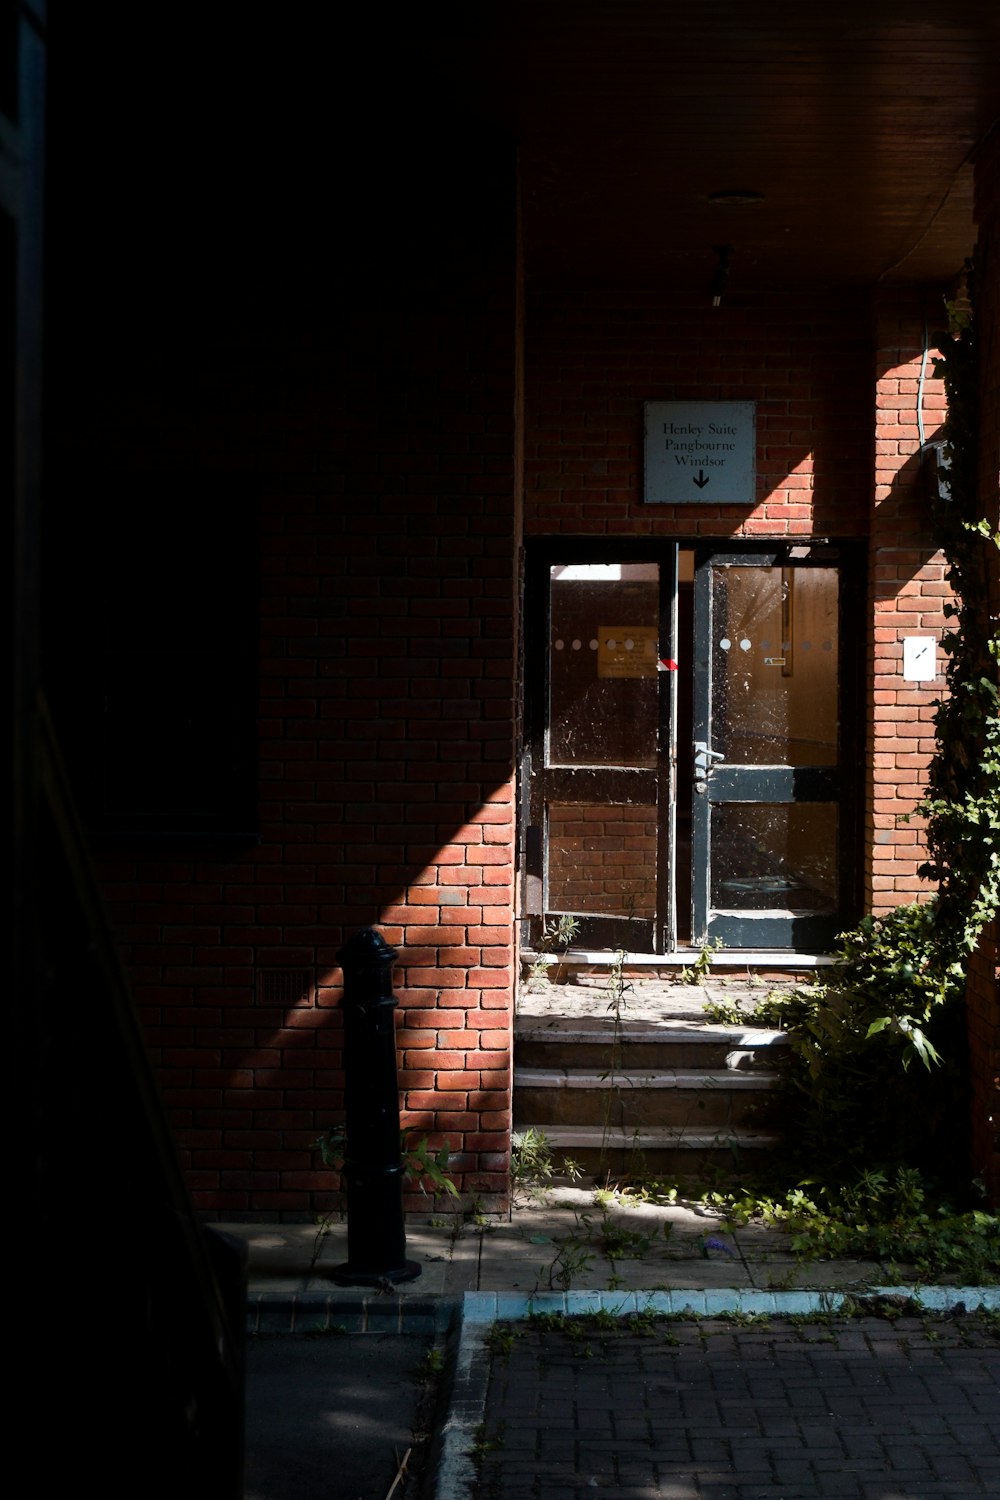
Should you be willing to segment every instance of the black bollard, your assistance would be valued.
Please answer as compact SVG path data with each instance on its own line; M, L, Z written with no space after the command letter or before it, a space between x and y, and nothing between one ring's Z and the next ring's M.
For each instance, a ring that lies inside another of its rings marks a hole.
M347 1193L348 1261L331 1272L333 1280L344 1285L378 1285L413 1280L422 1273L419 1264L405 1259L399 1108L393 1011L398 1003L393 995L391 970L398 953L371 927L356 934L337 955L344 974L344 993L346 1148L344 1172Z

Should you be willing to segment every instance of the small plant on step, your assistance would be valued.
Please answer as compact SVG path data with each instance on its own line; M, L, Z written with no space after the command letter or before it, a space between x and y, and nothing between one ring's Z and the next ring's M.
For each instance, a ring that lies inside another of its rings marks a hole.
M784 1030L784 1019L790 1007L794 1008L795 994L804 988L800 985L793 991L772 990L760 998L745 1002L737 998L731 1001L705 1001L703 1007L704 1016L707 1021L722 1025L744 1025L751 1024L777 1030Z
M553 1159L551 1146L543 1131L534 1127L513 1131L511 1139L511 1179L514 1192L527 1192L529 1196L542 1192L550 1185L553 1174Z
M724 946L721 939L717 938L710 942L706 940L700 948L698 957L692 965L682 968L679 975L680 982L689 985L703 985L710 973L714 954L721 950Z
M609 1174L609 1149L613 1115L616 1109L621 1116L620 1077L623 1061L623 1025L628 996L634 987L625 977L627 951L624 945L616 951L609 970L606 989L608 995L607 1012L613 1022L608 1057L608 1066L601 1080L606 1084L604 1116L599 1164L600 1175L607 1181ZM630 900L628 919L630 922L634 914L634 900Z
M580 925L578 919L568 914L563 914L547 924L537 945L538 950L529 972L530 981L547 980L553 983L562 983L566 976L564 960L566 952L577 936ZM553 965L548 962L548 954L558 953L557 962Z

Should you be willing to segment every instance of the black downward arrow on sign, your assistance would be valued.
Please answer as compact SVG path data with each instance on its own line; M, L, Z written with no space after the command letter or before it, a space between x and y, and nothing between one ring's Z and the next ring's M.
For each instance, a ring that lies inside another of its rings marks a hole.
M698 476L693 478L693 482L700 488L705 487L710 480L710 476L705 476L703 470L699 468L699 472Z

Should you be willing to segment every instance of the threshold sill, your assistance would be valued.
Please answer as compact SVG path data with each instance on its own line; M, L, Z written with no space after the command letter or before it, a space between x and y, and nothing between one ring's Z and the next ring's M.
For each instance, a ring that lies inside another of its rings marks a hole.
M740 968L763 966L808 970L832 965L837 961L832 954L794 953L784 950L722 949L711 953L711 969ZM530 949L522 949L520 956L523 962L568 966L587 964L609 965L619 959L619 950L589 950L570 948L564 954L538 953ZM645 952L637 953L626 952L623 956L626 965L638 967L688 967L699 958L703 950L694 947L658 954Z

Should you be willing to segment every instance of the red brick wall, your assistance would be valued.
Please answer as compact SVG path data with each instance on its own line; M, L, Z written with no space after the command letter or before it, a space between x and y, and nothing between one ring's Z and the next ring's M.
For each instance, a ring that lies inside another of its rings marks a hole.
M490 1203L506 1195L512 1027L514 510L514 172L509 148L433 140L409 145L421 166L385 202L366 196L355 243L329 245L310 267L309 295L300 301L271 264L254 294L176 335L183 400L159 385L153 356L139 348L125 388L119 369L80 372L58 434L63 505L77 500L71 478L93 454L127 473L211 473L257 497L260 531L258 846L100 842L100 874L198 1207L230 1218L302 1218L330 1203L332 1183L310 1147L321 1130L343 1118L338 948L355 930L374 923L400 952L395 972L403 1121L450 1143L459 1184ZM288 276L294 279L302 246L290 239ZM400 239L399 225L420 225L420 235ZM62 724L71 751L74 725Z

